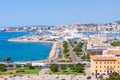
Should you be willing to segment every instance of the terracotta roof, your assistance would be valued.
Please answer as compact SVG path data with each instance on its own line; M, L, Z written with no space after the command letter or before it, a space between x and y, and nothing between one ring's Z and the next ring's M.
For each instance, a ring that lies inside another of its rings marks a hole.
M110 53L111 52L115 52L120 53L120 50L109 50L106 52Z
M114 57L110 57L102 56L93 55L95 56L91 56L91 59L95 61L115 61L118 60Z

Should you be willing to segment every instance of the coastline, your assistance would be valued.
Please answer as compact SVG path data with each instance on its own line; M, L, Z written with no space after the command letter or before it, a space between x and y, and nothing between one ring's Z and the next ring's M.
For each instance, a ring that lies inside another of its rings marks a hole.
M7 41L12 42L35 42L48 43L54 43L56 41L52 41L40 40L26 40L14 39L10 39Z
M57 43L56 40L53 44L48 56L47 59L51 59L55 56L55 52L57 47Z
M26 40L14 39L10 39L7 41L12 42L37 42L44 43L48 43L52 44L51 50L50 51L46 59L44 60L47 60L52 59L55 55L55 51L57 46L57 42L55 41L51 41L39 40ZM42 60L38 60L36 61L40 61Z

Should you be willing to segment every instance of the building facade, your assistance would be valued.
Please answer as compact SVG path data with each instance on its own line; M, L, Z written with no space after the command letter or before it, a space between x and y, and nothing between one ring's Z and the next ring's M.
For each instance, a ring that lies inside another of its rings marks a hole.
M109 50L104 50L103 53L103 55L94 55L90 56L91 58L91 66L92 74L93 72L96 76L102 74L108 74L113 72L117 72L120 73L120 49L107 49Z

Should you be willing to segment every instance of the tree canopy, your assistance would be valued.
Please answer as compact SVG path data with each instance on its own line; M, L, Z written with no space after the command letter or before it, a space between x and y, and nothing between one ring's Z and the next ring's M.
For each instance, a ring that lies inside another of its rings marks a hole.
M75 65L75 68L76 72L82 72L83 70L84 65L80 63L79 63Z
M58 65L56 64L51 64L50 66L50 70L54 72L57 72L58 70Z
M104 79L106 80L120 80L120 74L116 72L112 72L114 73L109 74L109 78Z
M63 46L64 50L63 48L63 53L68 53L69 51L68 47L68 43L65 41L63 42Z
M62 65L61 66L61 70L65 70L66 69L66 65L64 64Z
M83 44L81 43L83 42L79 42L79 44L72 50L75 52L82 52L82 49L81 48Z
M111 42L111 45L114 46L120 46L120 41L114 41L116 42Z
M0 64L0 71L6 71L6 68L4 64Z
M75 68L76 67L72 64L69 65L70 70L74 70Z

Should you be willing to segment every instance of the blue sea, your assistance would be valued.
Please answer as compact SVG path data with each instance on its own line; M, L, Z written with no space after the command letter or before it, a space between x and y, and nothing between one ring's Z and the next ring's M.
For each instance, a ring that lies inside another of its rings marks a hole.
M27 42L29 43L25 42L26 43L22 42L8 42L7 40L11 38L19 37L20 36L27 35L30 33L28 32L0 32L0 62L3 61L5 60L3 59L7 56L10 56L11 57L11 61L13 62L18 61L22 62L25 61L32 61L39 60L43 60L47 58L52 46L52 44L44 43L33 43Z

